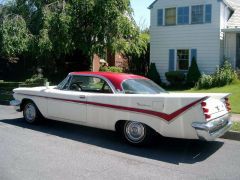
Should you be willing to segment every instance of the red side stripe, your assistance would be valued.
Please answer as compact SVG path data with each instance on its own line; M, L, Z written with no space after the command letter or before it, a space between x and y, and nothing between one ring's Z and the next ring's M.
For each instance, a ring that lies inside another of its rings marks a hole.
M32 96L45 98L57 100L69 102L71 102L85 104L96 106L104 107L108 108L121 110L125 111L129 111L146 114L158 117L163 119L167 121L171 121L172 120L195 105L201 102L207 98L209 97L205 97L195 101L179 109L172 113L168 114L161 112L154 111L150 110L136 108L121 106L117 105L107 104L95 102L91 102L75 100L66 99L50 97L40 96L35 95L31 95L19 93L20 94L28 96Z

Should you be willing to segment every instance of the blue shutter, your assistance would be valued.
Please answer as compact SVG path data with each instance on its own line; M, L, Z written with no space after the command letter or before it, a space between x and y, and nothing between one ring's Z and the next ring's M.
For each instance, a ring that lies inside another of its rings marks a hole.
M184 10L184 24L189 24L189 7L185 7Z
M163 9L158 9L157 20L157 24L158 26L162 26L163 24Z
M169 71L174 71L175 67L174 69L175 65L175 50L174 49L170 49L169 52Z
M212 17L212 5L211 4L207 4L205 7L205 23L211 23Z
M197 49L191 49L191 60L190 60L191 62L194 56L196 61L197 61Z
M179 7L178 10L178 24L189 24L189 7Z

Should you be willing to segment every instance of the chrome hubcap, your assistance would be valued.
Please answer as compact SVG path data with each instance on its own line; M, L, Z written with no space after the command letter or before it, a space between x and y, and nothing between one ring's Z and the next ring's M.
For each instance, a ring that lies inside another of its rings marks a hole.
M36 110L33 104L27 104L25 107L25 116L27 120L31 122L32 121L35 119L36 115Z
M142 140L142 139L145 135L145 128L142 123L136 122L129 122L126 126L126 135L130 141L134 142L138 142L138 141Z

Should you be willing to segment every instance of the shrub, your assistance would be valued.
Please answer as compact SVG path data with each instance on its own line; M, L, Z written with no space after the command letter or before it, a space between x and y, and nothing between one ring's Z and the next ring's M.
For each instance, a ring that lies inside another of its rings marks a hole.
M198 81L201 76L201 74L198 67L195 57L194 58L193 56L191 65L188 71L186 80L188 85L190 86L194 86Z
M239 81L240 79L240 69L237 69L236 71L238 79Z
M223 64L219 69L218 67L216 71L214 74L210 75L203 75L199 80L196 85L196 88L199 89L208 89L214 87L219 87L224 86L230 84L236 80L237 80L237 74L232 68L231 64L226 60L225 60Z
M113 72L122 73L123 71L123 69L119 67L111 66L106 67L108 66L101 66L99 70L99 71L106 72Z
M25 85L29 86L33 86L31 85L37 86L41 86L43 85L48 81L46 77L45 79L42 75L36 75L38 74L34 75L30 78L25 80L24 84L21 84L21 86L27 86Z
M200 78L196 85L196 88L199 89L207 89L212 87L213 83L213 79L212 75L209 75L203 74Z
M156 83L160 85L161 83L161 79L159 74L156 68L156 67L155 63L151 63L150 66L149 70L146 76L150 79Z
M19 87L20 82L6 82L2 81L1 83L0 81L0 91L11 91L15 88Z
M170 72L166 72L165 75L168 81L172 86L176 86L184 84L185 80L185 76L184 72L178 71L168 71Z

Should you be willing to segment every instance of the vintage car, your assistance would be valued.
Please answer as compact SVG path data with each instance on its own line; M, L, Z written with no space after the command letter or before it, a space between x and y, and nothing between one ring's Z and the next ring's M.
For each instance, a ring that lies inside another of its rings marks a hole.
M17 88L13 90L15 100L11 101L11 105L15 105L18 111L23 111L24 119L29 123L35 123L44 118L72 123L109 130L120 131L125 140L130 143L136 145L143 144L150 140L152 136L156 132L163 136L168 137L191 139L199 139L211 141L221 136L230 129L231 125L230 116L230 105L228 99L229 94L215 93L208 94L190 93L169 93L149 79L141 76L129 74L105 72L72 72L57 86L50 86L27 88Z

